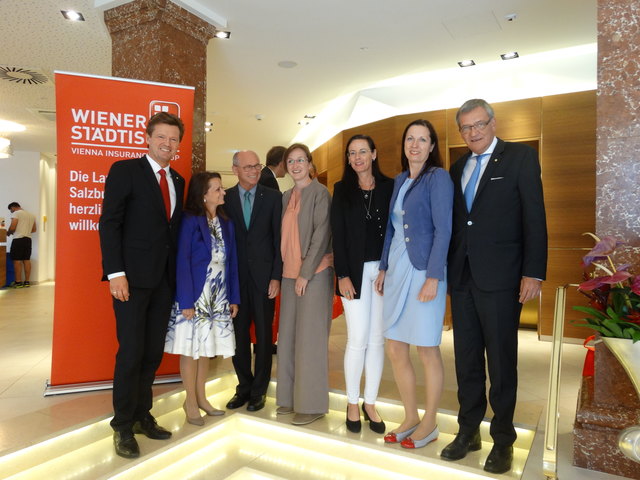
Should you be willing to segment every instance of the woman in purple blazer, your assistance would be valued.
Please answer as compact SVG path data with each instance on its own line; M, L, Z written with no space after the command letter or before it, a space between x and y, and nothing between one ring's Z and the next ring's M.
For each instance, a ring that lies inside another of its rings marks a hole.
M240 301L235 236L233 223L225 214L223 208L225 193L218 172L202 172L194 175L190 181L185 208L178 239L176 299L169 324L165 345L165 352L180 355L180 372L186 392L184 407L188 423L203 426L204 421L200 414L200 409L211 415L223 415L224 411L216 409L208 402L205 388L210 358L219 355L226 357L233 356L235 351L235 340L232 320L237 313Z

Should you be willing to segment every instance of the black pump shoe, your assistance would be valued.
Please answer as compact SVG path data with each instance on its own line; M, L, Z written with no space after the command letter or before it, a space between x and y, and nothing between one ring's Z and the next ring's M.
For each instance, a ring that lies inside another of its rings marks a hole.
M367 412L364 403L362 405L362 410L364 415L365 421L369 421L369 426L372 431L379 434L384 434L386 429L386 425L385 425L384 421L376 422L372 420Z
M360 418L357 419L359 420L353 421L348 418L348 407L347 405L346 422L346 426L349 431L353 433L359 433L361 430L361 426L362 426Z

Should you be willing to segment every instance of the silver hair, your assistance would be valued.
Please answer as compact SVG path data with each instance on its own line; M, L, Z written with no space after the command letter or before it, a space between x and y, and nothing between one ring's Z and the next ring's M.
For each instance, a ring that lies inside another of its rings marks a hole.
M465 102L459 109L456 114L456 122L459 128L460 126L459 117L463 114L467 113L479 107L483 108L489 116L489 120L493 119L495 114L493 109L489 103L482 99L470 99Z
M239 164L238 157L238 153L239 155L240 151L236 151L233 155L232 159L232 163L234 166L238 166Z

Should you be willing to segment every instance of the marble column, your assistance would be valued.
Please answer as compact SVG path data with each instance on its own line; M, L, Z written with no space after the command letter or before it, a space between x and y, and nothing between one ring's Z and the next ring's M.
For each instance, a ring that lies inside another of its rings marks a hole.
M598 69L596 185L596 232L599 236L612 235L625 242L626 246L616 249L616 264L630 263L632 272L640 275L640 162L637 157L640 150L640 19L636 1L622 0L598 0ZM626 373L618 361L603 344L597 344L595 355L595 371L593 377L583 377L574 426L574 465L640 480L640 465L624 456L618 447L618 436L623 429L637 424L640 417L640 400Z
M215 27L168 0L136 0L105 11L104 18L112 39L112 76L174 84L194 86L195 90L193 142L193 172L205 170L205 137L204 126L206 111L206 51L208 42L214 35L216 31Z
M635 268L635 273L640 273L640 161L638 157L640 150L640 46L640 14L637 1L624 0L598 0L598 85L597 108L597 173L596 196L596 230L599 235L614 235L628 244L617 259L620 263L631 263Z

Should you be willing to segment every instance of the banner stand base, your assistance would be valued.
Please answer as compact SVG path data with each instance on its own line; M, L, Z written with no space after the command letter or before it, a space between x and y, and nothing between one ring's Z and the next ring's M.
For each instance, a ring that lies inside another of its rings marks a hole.
M113 385L113 380L59 385L51 385L48 380L47 380L43 396L47 396L95 391L112 389ZM179 374L173 374L169 375L164 375L156 376L154 383L154 385L181 382L181 378Z

